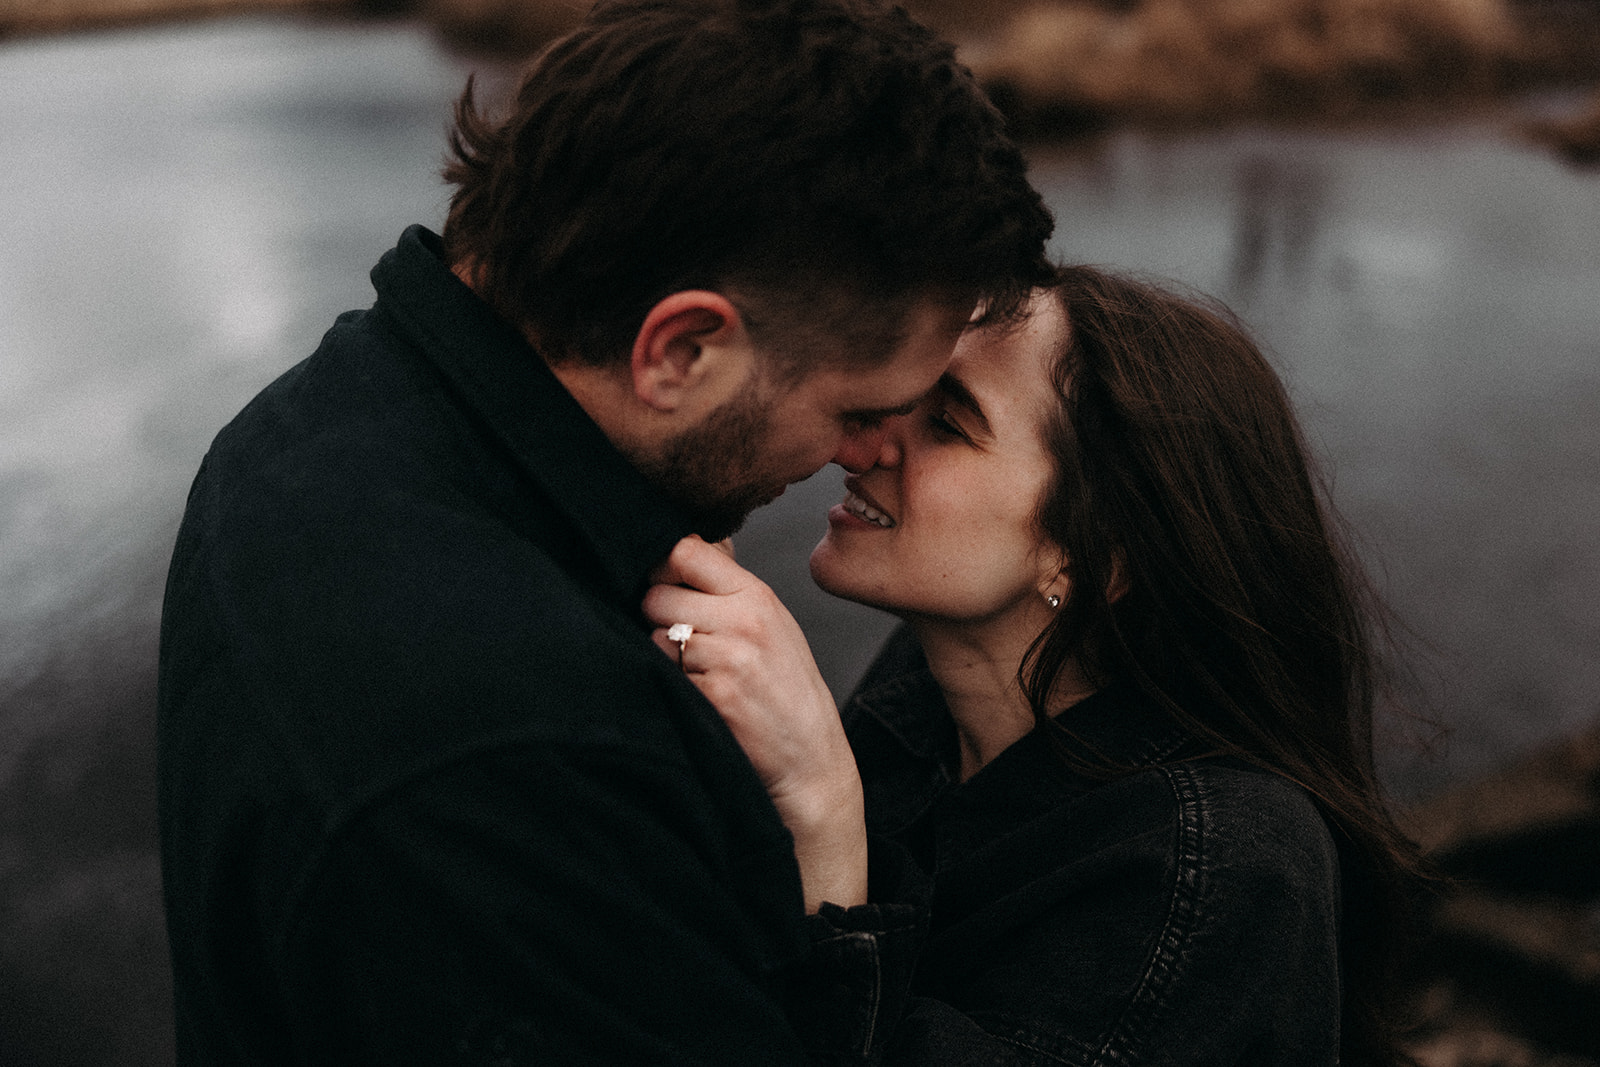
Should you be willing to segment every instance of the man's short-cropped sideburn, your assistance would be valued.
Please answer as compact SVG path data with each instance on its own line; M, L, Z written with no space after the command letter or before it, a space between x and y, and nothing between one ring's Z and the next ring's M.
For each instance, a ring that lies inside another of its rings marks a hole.
M547 358L601 364L624 358L648 308L670 292L694 288L832 293L824 303L868 316L924 298L966 293L999 309L1018 307L1051 270L1043 249L1053 221L1026 177L1023 156L1005 134L1002 120L946 45L902 11L865 0L624 0L599 5L577 30L551 45L531 66L506 117L492 121L477 107L471 82L458 104L446 178L457 186L444 233L447 257L474 265L477 291L505 318L539 339Z

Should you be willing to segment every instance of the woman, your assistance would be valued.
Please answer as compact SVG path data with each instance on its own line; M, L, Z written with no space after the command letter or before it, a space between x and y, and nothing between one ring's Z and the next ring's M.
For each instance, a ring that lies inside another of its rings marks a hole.
M813 975L834 1009L871 1020L859 1058L890 1063L1369 1064L1398 1062L1383 1009L1384 978L1417 862L1382 806L1372 767L1371 724L1376 675L1367 589L1319 500L1289 403L1273 371L1227 311L1090 269L1072 268L1033 299L1024 322L969 332L935 392L889 427L876 467L850 477L811 567L821 588L905 619L839 718L794 621L763 585L705 543L684 541L644 603L658 640L716 706L756 767L793 835L808 909L842 937L877 939L877 969L852 1003L823 953ZM923 938L911 975L890 973L909 925ZM694 626L687 643L667 637L670 622Z

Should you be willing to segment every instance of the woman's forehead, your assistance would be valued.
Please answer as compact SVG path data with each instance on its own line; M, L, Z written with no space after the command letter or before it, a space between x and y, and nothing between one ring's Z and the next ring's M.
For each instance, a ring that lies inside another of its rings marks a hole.
M1047 295L1035 300L1026 319L1018 323L970 331L956 348L946 376L954 379L987 410L986 398L1033 393L1027 386L1048 387L1055 361L1067 340L1068 329L1066 314L1059 300Z

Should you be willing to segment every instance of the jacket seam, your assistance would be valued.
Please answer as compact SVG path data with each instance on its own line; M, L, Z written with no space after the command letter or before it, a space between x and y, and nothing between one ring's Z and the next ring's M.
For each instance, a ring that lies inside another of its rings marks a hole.
M1142 977L1120 1018L1109 1030L1093 1063L1133 1065L1140 1062L1138 1041L1143 1025L1160 1009L1162 994L1177 978L1184 962L1184 948L1195 932L1199 915L1199 904L1208 889L1205 866L1205 830L1208 800L1200 781L1191 768L1180 766L1156 767L1166 777L1177 804L1176 863L1166 919Z
M882 998L882 965L880 949L877 937L869 933L864 935L867 939L871 955L872 977L872 990L861 1051L863 1057L869 1058L877 1030Z
M1071 1065L1072 1061L1044 1047L1016 1037L1001 1034L997 1034L985 1027L985 1031L998 1040L1025 1050L1042 1057L1052 1062Z

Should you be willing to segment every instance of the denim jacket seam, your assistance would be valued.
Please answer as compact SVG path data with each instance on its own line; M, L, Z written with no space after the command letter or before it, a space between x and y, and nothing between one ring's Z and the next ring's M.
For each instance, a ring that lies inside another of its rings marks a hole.
M930 670L923 668L882 680L871 687L853 694L847 705L870 716L908 751L922 757L936 756L936 752L916 728L908 729L904 709L915 707L918 703L907 698L934 684Z
M818 946L829 945L858 940L862 938L869 938L875 941L880 936L894 936L916 931L916 926L897 926L885 928L881 931L844 931L819 939L814 943Z
M1065 1058L1049 1049L1018 1037L997 1033L985 1027L985 1031L992 1037L1003 1042L1028 1051L1056 1063L1071 1065L1073 1061Z
M1192 767L1177 765L1154 768L1166 777L1177 802L1177 836L1174 878L1167 916L1144 973L1121 1016L1104 1038L1093 1063L1134 1065L1140 1062L1141 1027L1160 1009L1163 994L1177 977L1184 960L1184 947L1197 927L1201 902L1206 891L1205 848L1206 794Z
M860 1053L863 1057L870 1057L878 1025L878 1017L881 1011L883 978L881 957L877 936L870 934L862 934L867 940L872 971L871 994L865 1015L864 1028Z

